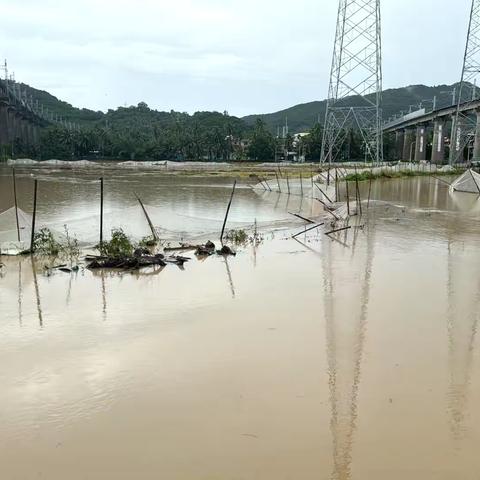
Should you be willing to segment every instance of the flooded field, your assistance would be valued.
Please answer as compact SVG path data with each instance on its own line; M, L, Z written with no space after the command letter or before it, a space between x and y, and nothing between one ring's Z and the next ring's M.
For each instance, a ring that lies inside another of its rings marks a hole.
M232 208L229 228L250 228L256 220L265 240L258 246L239 247L237 257L210 257L202 261L192 259L183 270L174 266L131 273L89 272L46 274L32 257L3 257L0 273L0 470L2 479L42 479L297 480L426 480L477 479L480 472L480 351L477 331L480 312L480 201L475 194L451 193L446 185L428 177L374 181L371 209L352 223L353 228L329 239L322 229L291 239L304 225L287 212L317 217L322 209L310 199L251 190L246 179L240 183ZM105 176L106 230L120 226L137 239L150 233L133 192L142 197L163 237L171 241L196 238L217 240L232 186L232 178L164 175L151 172L111 172ZM78 239L88 245L98 240L99 172L25 168L17 171L19 206L31 212L32 174L40 180L38 213L39 223L60 229L65 223ZM10 169L0 169L0 212L12 206Z

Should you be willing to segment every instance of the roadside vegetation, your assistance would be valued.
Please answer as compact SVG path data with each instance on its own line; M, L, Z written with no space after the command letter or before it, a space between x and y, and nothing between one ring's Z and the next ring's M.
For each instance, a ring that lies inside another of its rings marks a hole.
M389 179L409 177L424 176L438 176L459 175L465 171L462 169L455 169L455 170L443 172L441 171L435 172L423 171L409 170L389 171L387 170L376 173L372 173L369 169L355 174L350 174L345 177L345 180L350 181L362 181L378 179L382 178Z

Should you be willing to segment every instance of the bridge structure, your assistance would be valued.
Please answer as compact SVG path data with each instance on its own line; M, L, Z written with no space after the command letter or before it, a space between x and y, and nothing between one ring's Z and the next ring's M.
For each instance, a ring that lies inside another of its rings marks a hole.
M16 82L12 77L8 77L6 61L4 67L5 73L5 78L0 80L0 147L6 147L13 150L15 145L22 145L27 147L34 148L39 142L41 129L51 125L57 125L69 129L74 129L76 126L55 115L27 93L20 83Z
M436 164L446 164L452 156L448 153L452 148L458 151L461 147L460 143L454 144L456 138L460 139L464 130L469 136L467 147L467 160L480 161L480 99L475 99L459 104L455 104L428 112L421 110L406 115L384 124L383 133L395 134L395 160L420 162L427 161ZM469 123L475 122L476 127L472 129L464 122L457 122L454 129L456 117L470 119ZM455 163L461 162L459 158ZM431 149L427 147L431 144Z
M383 140L386 133L395 133L395 160L428 161L438 164L446 163L448 148L448 161L451 165L471 160L480 162L480 89L476 87L480 76L480 0L471 0L470 18L460 82L454 91L452 105L438 109L434 99L432 111L420 110L384 123L382 119L382 61L380 0L338 0L339 7L322 146L321 162L330 163L340 156L349 129L356 129L361 133L365 151L365 160L377 164L383 161ZM346 108L342 102L347 96L356 105ZM431 155L426 156L431 149Z
M458 92L451 105L440 109L433 108L432 112L418 111L384 124L383 129L384 133L394 132L396 136L395 145L396 160L413 160L418 162L428 160L436 164L446 163L446 149L448 145L448 162L452 165L460 163L480 162L480 97L477 82L480 78L480 0L472 0L471 5L467 37ZM427 154L431 140L431 156L427 159Z

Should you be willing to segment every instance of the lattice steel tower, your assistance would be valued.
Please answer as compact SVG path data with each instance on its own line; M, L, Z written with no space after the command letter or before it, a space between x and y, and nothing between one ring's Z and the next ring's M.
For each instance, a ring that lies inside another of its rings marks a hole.
M477 87L477 83L480 76L480 0L472 0L466 46L465 50L461 77L457 99L457 109L452 122L451 146L450 151L450 163L452 164L463 161L463 155L465 148L469 143L476 129L476 118L470 114L464 114L461 110L461 105L467 102L478 100L480 97L480 93Z
M363 141L366 161L379 164L383 159L382 122L381 97L382 93L381 17L380 10L380 0L339 0L338 16L324 128L321 159L322 163L331 163L345 158L343 147L350 130L353 129L359 132Z

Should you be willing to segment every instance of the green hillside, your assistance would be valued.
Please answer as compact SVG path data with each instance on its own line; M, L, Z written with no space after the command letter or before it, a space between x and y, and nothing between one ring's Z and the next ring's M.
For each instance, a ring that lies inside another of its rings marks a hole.
M143 124L151 127L151 123L161 126L173 125L180 117L186 118L186 114L175 112L162 112L147 108L123 107L105 112L76 108L66 102L60 100L47 92L33 88L21 83L22 88L30 95L41 103L54 114L84 126L93 126L107 123L113 128L126 128ZM307 131L320 119L323 123L326 105L326 100L301 104L273 113L247 116L240 120L234 117L235 130L240 129L242 119L247 126L253 126L258 118L262 119L272 133L285 124L285 119L288 118L288 124L291 133ZM456 85L441 85L433 87L422 85L416 85L407 87L387 90L383 92L383 117L387 119L403 110L408 111L411 105L416 106L422 101L426 107L431 108L433 98L437 96L437 106L446 106L452 102L452 91ZM207 117L211 123L213 116L218 118L223 114L217 113L210 115L206 112L194 114L198 120L204 121ZM345 105L353 104L347 99ZM138 107L147 107L142 102Z
M97 112L87 109L82 109L76 108L64 101L60 100L56 97L45 91L36 89L26 84L20 83L22 91L26 91L28 97L32 97L34 101L38 101L43 107L53 114L64 118L65 120L83 125L93 124L101 120L104 115L101 111Z
M16 156L29 156L42 159L53 158L112 158L138 160L250 160L267 161L275 159L275 152L286 148L291 150L293 143L291 134L286 140L286 146L273 134L288 120L290 134L309 131L313 133L303 141L302 145L308 160L320 159L322 132L321 127L325 113L326 101L318 101L295 106L275 113L237 118L221 112L197 112L193 115L173 111L163 112L150 108L144 101L135 106L122 107L104 112L76 108L46 92L22 84L22 89L55 115L80 126L80 129L68 130L57 124L43 130L39 145L25 145L19 142L6 151L14 151ZM437 107L451 105L453 86L443 85L432 87L416 85L408 87L388 90L383 93L383 106L385 119L404 110L417 109L421 101L428 108L432 108L432 99L437 97ZM348 144L348 151L351 158L361 154L361 140L351 131ZM342 102L346 106L356 104L355 97L349 97Z
M421 101L425 102L425 107L431 108L433 99L436 95L438 107L449 105L452 101L452 91L456 85L442 85L431 87L420 85L416 85L407 87L395 89L390 89L383 92L383 117L387 119L403 110L408 111L410 105L417 106ZM276 132L277 128L284 125L287 117L290 133L296 133L310 130L319 119L323 122L326 106L326 100L311 102L294 106L271 114L252 115L242 118L248 124L252 126L259 117L263 120L271 132ZM350 105L354 102L348 100L344 102L346 106Z

